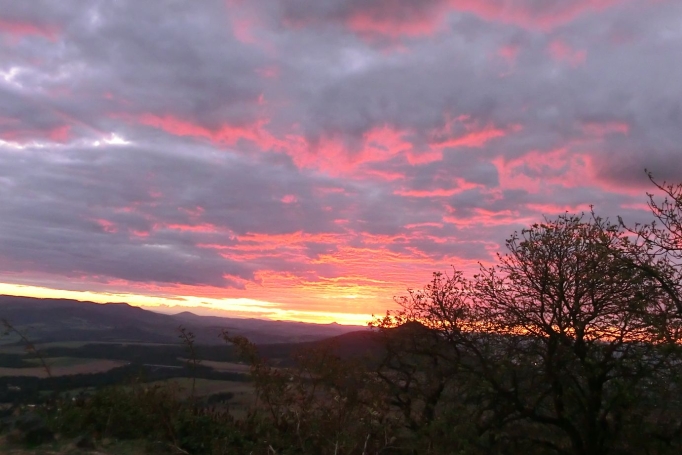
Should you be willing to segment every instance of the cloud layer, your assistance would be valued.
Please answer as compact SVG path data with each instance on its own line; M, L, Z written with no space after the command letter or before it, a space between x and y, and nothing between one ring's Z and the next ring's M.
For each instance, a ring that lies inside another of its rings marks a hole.
M427 281L431 272L455 265L472 271L478 261L490 261L508 234L545 215L584 210L592 203L600 213L642 220L647 167L660 179L678 181L682 171L682 65L682 4L676 1L622 0L539 1L477 0L289 0L281 2L258 0L143 2L24 2L0 1L0 282L63 289L126 293L166 297L249 298L292 311L315 313L379 313L392 304L392 296Z

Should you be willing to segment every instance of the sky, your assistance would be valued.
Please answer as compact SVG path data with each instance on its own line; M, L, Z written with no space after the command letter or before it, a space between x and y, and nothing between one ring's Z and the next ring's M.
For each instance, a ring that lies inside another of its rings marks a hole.
M434 272L459 268L470 274L504 250L504 241L513 231L566 211L580 213L593 205L599 214L635 222L647 220L646 192L653 189L643 170L648 168L659 180L682 181L682 1L673 0L310 0L28 1L0 0L0 293L169 306L228 311L225 315L359 324L396 306L392 298L424 285Z

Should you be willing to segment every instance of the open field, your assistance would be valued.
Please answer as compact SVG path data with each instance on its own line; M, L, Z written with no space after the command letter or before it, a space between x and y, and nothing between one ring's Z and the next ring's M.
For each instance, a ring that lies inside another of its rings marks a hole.
M92 343L86 342L72 341L70 342L55 342L39 344L35 344L35 349L42 350L49 347L79 348ZM17 340L11 343L13 344L0 344L0 353L11 354L22 354L26 353L26 347L22 344L16 344Z
M228 402L229 411L234 417L239 418L246 416L247 412L255 405L256 401L255 391L252 384L248 382L227 381L200 379L196 379L196 395L199 397L205 397L216 394L223 393L232 393L233 397ZM191 389L192 379L186 378L176 378L165 381L160 381L157 383L169 383L176 384L179 388L181 393L189 395Z
M119 360L77 358L61 357L46 359L46 363L50 366L52 376L65 376L69 375L105 372L117 367L125 365L127 362ZM42 378L48 377L47 373L40 363L39 359L31 359L27 362L37 365L35 367L23 368L14 368L0 367L0 377L5 376L26 376Z
M37 343L34 346L40 351L52 348L71 348L76 349L81 348L87 345L98 345L143 346L177 346L177 344L165 343L143 342L108 341L107 341L62 341L57 342ZM0 354L22 354L26 353L26 348L22 345L17 345L16 340L10 343L0 343Z
M4 438L0 438L0 452L4 455L144 455L148 453L145 449L145 443L141 441L101 441L95 450L77 449L71 441L58 441L54 443L31 449L20 447L7 443Z
M213 395L213 394L230 392L236 394L253 394L253 388L251 384L247 382L203 379L196 379L195 390L196 395L200 397ZM181 392L189 394L192 384L192 378L174 378L164 381L160 381L157 383L173 384L177 386Z
M232 362L210 361L205 361L201 360L200 365L204 366L209 367L219 372L226 372L247 374L250 370L249 366L245 364ZM181 359L185 361L188 359Z

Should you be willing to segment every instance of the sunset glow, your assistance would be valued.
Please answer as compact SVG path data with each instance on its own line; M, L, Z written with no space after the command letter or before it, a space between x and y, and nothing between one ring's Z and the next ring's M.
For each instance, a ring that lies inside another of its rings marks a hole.
M595 209L606 217L621 216L632 224L647 219L646 191L652 191L643 169L648 168L659 180L679 181L682 174L681 84L682 2L641 0L511 1L504 0L354 1L341 0L176 2L172 14L163 3L124 0L111 6L60 1L35 7L0 1L0 294L85 300L220 311L229 316L361 325L395 307L394 297L428 282L433 272L459 268L469 274L494 261L508 235L546 216Z

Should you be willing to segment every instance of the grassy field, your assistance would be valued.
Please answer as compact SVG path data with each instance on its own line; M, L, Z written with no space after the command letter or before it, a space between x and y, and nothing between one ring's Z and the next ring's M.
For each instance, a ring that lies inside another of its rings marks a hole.
M127 362L118 360L96 359L59 357L45 359L48 366L50 367L52 376L62 376L78 374L107 372L112 369L126 364ZM43 378L49 376L38 359L29 359L26 361L36 366L27 368L12 368L0 367L0 376L29 376Z
M245 374L249 373L250 369L248 365L240 363L229 362L211 361L205 361L201 360L200 365L212 368L216 371L222 372L241 373ZM187 361L187 359L183 359L181 360Z
M79 348L90 343L84 342L75 341L73 342L60 342L37 344L34 346L39 350L41 350L50 347L56 347ZM13 344L0 344L0 353L11 354L22 354L26 353L26 346L19 344L14 344L18 341L14 340Z
M36 448L29 449L10 444L4 438L0 438L0 453L4 455L145 455L149 452L145 449L145 442L139 441L103 441L98 444L96 450L77 449L72 441L60 441Z
M196 379L196 397L206 397L215 394L228 392L233 394L233 398L229 400L228 406L231 414L235 417L240 418L245 416L249 409L253 407L256 401L255 391L251 383L245 382ZM186 378L176 378L164 381L158 383L173 384L177 386L181 394L189 396L191 389L192 379Z
M35 347L39 350L43 350L56 347L61 348L81 348L87 345L93 345L97 344L102 345L144 346L176 346L177 344L164 343L142 342L108 341L66 341L60 342L36 343ZM13 340L0 342L0 353L13 354L24 354L26 350L25 346L15 344L20 340Z
M230 392L236 394L248 394L253 395L253 388L251 384L247 382L229 381L202 379L196 379L195 392L198 397L208 396L219 393ZM181 393L189 394L192 386L192 378L175 378L164 381L158 383L172 384L178 387Z

